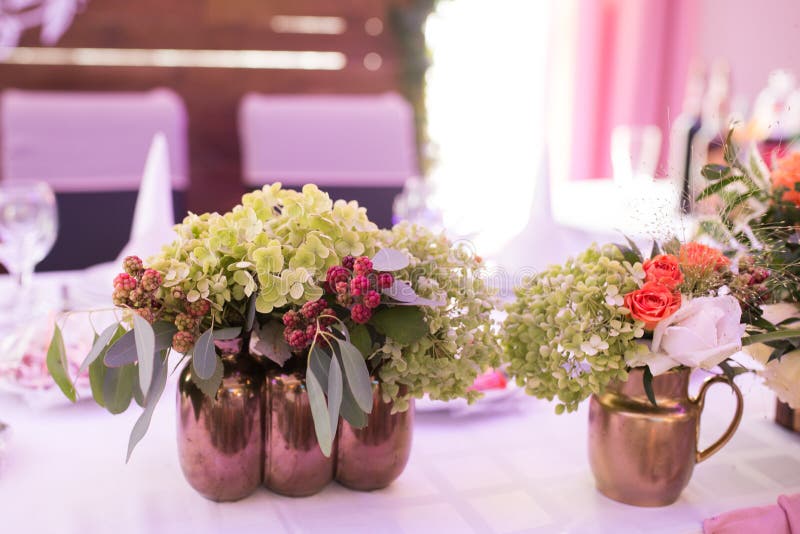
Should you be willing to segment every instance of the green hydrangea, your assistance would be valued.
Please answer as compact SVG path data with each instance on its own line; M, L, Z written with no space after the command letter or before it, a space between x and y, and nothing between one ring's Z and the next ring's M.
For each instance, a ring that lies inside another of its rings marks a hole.
M499 365L500 349L491 314L497 303L493 292L482 277L482 262L468 247L455 245L443 235L434 234L426 228L402 222L391 230L383 231L380 238L381 248L389 248L409 252L411 264L405 269L394 273L397 279L409 281L419 296L446 303L443 307L422 307L430 331L418 341L404 347L389 338L379 352L383 359L379 373L385 400L395 401L394 411L402 411L408 408L410 398L419 398L427 393L433 400L447 400L465 398L472 403L480 394L469 390L477 376L489 367Z
M641 263L632 265L625 260L617 247L609 245L601 248L594 246L563 265L552 267L526 280L515 291L517 299L506 307L508 314L503 326L502 339L504 352L510 364L509 371L530 395L551 400L557 396L556 413L576 410L579 403L593 393L600 393L610 381L627 379L625 357L648 351L646 346L636 341L644 335L643 323L632 320L621 296L638 288L637 280L645 278Z
M301 191L283 189L279 182L244 195L241 203L225 214L212 213L200 215L190 214L175 229L178 238L149 261L149 266L162 272L164 279L162 295L167 307L181 308L172 295L177 287L190 303L204 298L211 303L214 320L219 324L242 324L248 299L255 294L257 312L266 313L289 304L299 304L322 297L321 285L328 267L339 263L345 254L375 254L378 233L378 227L367 218L366 210L354 202L334 201L314 185L305 185Z

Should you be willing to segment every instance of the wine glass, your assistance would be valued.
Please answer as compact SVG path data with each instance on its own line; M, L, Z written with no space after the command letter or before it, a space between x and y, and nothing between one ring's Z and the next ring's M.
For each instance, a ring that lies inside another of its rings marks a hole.
M55 242L57 231L57 209L54 192L47 184L40 182L18 182L16 183L0 183L0 260L14 279L16 286L16 294L12 296L11 302L5 303L4 311L19 319L24 318L25 312L33 310L32 296L30 292L30 284L34 267L49 253Z

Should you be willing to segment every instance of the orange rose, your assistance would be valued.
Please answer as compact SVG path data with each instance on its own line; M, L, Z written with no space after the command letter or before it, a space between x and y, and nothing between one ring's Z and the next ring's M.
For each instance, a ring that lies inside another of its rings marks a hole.
M795 188L796 184L800 183L800 152L794 152L778 160L773 171L771 177L774 189L785 189L782 196L783 202L790 202L800 207L800 193Z
M626 294L624 298L624 304L630 311L633 318L645 323L645 329L650 330L654 329L657 323L673 314L681 307L681 295L664 285L657 282L647 282L639 289Z
M672 255L663 254L658 255L651 259L645 260L643 267L646 275L645 282L657 282L667 287L672 290L676 289L684 280L684 276L680 269L678 259Z
M730 260L726 257L717 249L695 242L691 242L685 244L680 247L678 259L679 263L682 268L697 268L702 271L709 270L720 270L726 267L730 264Z

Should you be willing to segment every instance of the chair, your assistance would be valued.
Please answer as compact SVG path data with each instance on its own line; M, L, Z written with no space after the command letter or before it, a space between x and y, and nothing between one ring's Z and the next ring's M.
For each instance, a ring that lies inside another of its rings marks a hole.
M239 111L239 125L244 183L251 188L278 181L294 188L313 182L328 191L333 198L352 199L367 207L370 218L381 226L390 226L393 200L407 179L418 174L413 113L411 106L401 96L391 93L376 95L267 95L250 93L243 98Z
M114 259L128 240L134 208L148 150L154 134L160 131L165 132L170 150L171 171L176 217L182 218L185 208L185 192L188 182L186 114L182 99L170 90L158 89L149 92L125 93L48 92L8 90L0 95L0 158L3 180L10 181L38 180L49 183L56 193L59 212L59 235L53 250L39 265L40 270L78 269Z

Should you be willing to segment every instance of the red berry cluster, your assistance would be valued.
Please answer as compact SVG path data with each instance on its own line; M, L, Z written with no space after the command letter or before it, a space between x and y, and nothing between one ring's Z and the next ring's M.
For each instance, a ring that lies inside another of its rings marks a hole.
M318 327L327 328L336 321L334 310L329 307L325 299L306 302L299 310L288 310L281 319L285 327L284 332L284 337L293 351L298 352L310 346L317 334Z
M199 329L202 319L210 313L211 308L209 302L205 300L198 300L194 302L183 301L183 307L185 312L178 313L174 319L174 323L178 331L173 337L172 342L172 346L175 351L185 354L192 348L199 334ZM173 289L173 297L177 294ZM179 290L181 297L183 292Z
M131 308L150 323L154 322L162 305L154 293L160 288L163 282L161 273L153 269L144 269L142 261L138 256L128 256L123 261L124 272L117 275L113 282L114 290L112 296L113 303L117 306Z
M755 259L751 256L745 256L739 260L738 267L738 274L735 275L731 285L732 290L739 295L741 300L747 305L756 306L763 304L769 300L771 293L766 283L770 276L770 270L755 265Z
M369 321L372 316L373 310L381 304L381 296L378 290L390 287L394 282L393 276L389 273L377 273L373 268L372 260L365 256L355 258L347 255L339 266L333 266L328 269L324 286L327 292L335 295L338 303L342 306L350 309L351 318L357 323L363 324Z

